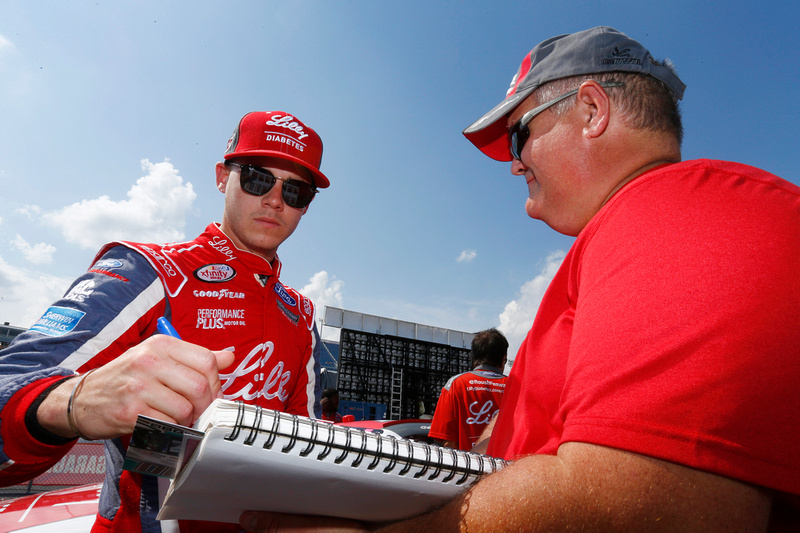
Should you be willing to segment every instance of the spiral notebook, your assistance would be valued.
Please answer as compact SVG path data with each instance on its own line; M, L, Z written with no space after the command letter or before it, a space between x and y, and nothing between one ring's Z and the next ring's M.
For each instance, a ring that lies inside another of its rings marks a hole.
M433 508L453 498L483 476L507 466L505 461L480 454L455 450L374 433L225 400L215 400L194 427L204 433L201 440L187 439L175 476L161 508L158 519L187 519L236 522L244 510L258 510L343 517L373 522L391 521L410 517Z

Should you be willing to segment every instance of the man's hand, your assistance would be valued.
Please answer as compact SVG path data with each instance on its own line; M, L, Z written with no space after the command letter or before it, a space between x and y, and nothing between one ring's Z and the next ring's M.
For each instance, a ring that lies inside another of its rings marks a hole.
M191 425L220 392L219 370L231 364L235 358L231 352L222 351L214 352L196 345L163 335L157 335L149 338L87 376L73 404L74 417L81 434L94 439L112 438L131 433L139 414L187 426ZM40 425L52 433L66 437L75 437L67 421L66 408L69 396L77 382L73 378L53 390L39 408L37 415Z

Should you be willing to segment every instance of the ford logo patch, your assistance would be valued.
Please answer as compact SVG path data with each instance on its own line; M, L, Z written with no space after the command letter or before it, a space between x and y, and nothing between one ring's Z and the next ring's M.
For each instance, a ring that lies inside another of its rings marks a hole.
M274 290L286 304L294 308L297 304L296 300L286 291L282 284L278 282L274 285Z
M121 267L124 265L121 261L113 259L101 259L94 264L94 268L103 269L112 269Z

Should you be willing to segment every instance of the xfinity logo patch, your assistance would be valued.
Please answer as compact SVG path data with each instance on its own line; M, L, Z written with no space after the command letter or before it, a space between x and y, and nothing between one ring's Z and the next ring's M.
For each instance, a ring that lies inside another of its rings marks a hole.
M234 278L237 272L231 266L223 264L211 264L202 267L195 270L194 275L198 280L213 283L219 283L228 281Z

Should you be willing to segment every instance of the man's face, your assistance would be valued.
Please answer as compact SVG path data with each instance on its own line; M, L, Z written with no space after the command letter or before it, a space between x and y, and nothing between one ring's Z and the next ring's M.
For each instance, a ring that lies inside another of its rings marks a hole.
M630 156L636 148L629 148L641 142L652 143L653 139L643 138L641 133L627 126L620 111L616 109L601 84L594 80L584 80L576 91L568 91L560 96L575 98L575 103L562 114L557 116L550 107L527 123L530 134L523 147L517 146L519 158L512 161L511 174L524 176L529 189L526 210L530 217L542 220L555 230L567 235L577 236L615 192L649 166L680 160L679 146L675 147L674 154L662 149L670 157L654 162ZM509 131L526 112L537 106L537 98L532 95L510 114L506 123ZM626 152L619 153L623 145Z
M323 411L337 411L339 404L339 395L332 395L325 398L322 398L320 403Z
M278 180L269 192L261 196L255 196L242 191L240 183L240 167L219 163L216 168L218 189L225 194L225 206L221 228L237 247L260 255L269 261L274 259L279 246L294 232L301 218L308 208L293 208L286 204L282 196L283 181ZM299 180L311 183L308 173L303 167L295 163L278 158L262 157L235 162L258 166L269 170L278 178Z
M520 159L512 160L511 173L525 177L529 193L526 203L526 211L530 217L541 220L557 231L569 235L577 235L596 211L597 204L591 182L585 177L586 160L585 144L581 134L582 128L579 106L574 106L560 117L549 109L534 117L528 125L530 136L520 151ZM536 98L530 97L515 109L509 117L507 123L509 129L528 111L537 105Z

